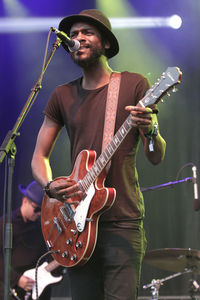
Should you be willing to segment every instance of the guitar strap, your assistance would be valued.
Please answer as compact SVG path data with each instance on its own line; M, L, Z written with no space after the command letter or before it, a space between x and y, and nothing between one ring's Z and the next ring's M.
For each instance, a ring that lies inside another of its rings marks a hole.
M102 152L104 151L106 147L112 139L114 135L115 124L117 108L118 104L118 98L120 85L121 79L121 73L113 72L110 77L108 88L106 104L105 115L104 128L102 146ZM106 167L107 174L110 167L111 162L109 162Z

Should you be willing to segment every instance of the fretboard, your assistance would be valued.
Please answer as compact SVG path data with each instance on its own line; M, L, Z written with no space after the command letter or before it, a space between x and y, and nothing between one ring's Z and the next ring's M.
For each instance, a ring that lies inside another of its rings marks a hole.
M131 129L132 128L131 121L131 115L129 115L125 121L114 136L111 142L107 145L105 149L98 158L95 162L92 167L81 181L81 184L85 191L87 191L90 186L96 179L100 174L112 157L121 144L128 133Z

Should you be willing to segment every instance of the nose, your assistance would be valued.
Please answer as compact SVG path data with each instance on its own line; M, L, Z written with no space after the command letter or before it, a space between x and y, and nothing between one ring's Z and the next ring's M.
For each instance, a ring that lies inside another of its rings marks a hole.
M81 31L79 32L78 33L76 37L77 40L80 41L85 40L85 36Z

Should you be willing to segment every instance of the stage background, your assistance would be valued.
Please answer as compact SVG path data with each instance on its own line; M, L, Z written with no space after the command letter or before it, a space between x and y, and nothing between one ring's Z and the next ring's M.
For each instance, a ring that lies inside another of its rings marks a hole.
M183 73L182 80L177 93L171 93L171 97L164 97L164 103L159 103L159 117L160 130L167 143L165 160L159 166L152 166L144 156L142 146L138 155L137 164L141 187L149 187L175 181L180 169L186 165L181 172L178 179L183 179L192 176L192 167L189 163L195 164L198 170L200 166L200 133L200 120L199 116L200 108L199 93L200 41L199 37L200 19L200 4L199 0L150 1L146 0L128 1L107 1L105 13L110 17L122 17L126 16L139 17L166 17L176 14L180 15L183 21L181 28L176 30L164 27L150 28L114 29L120 43L120 53L110 61L111 68L120 71L125 70L142 73L153 84L169 66L178 66ZM41 71L48 32L48 28L46 31L16 32L10 33L0 32L0 62L1 66L0 79L0 144L2 143L8 131L12 129ZM148 243L148 251L163 248L185 248L200 249L199 216L200 212L193 209L193 186L191 182L174 185L169 189L148 191L144 192L146 211L145 226ZM51 93L56 85L72 80L81 74L79 68L73 64L68 54L60 47L56 52L45 74L39 95L20 129L20 136L15 139L17 150L13 182L13 198L12 205L13 209L20 205L21 197L17 186L22 183L27 184L33 180L30 168L30 164L37 134L43 119L43 110ZM44 0L39 2L15 1L9 7L9 2L5 0L0 2L0 20L6 17L53 17L58 19L56 24L49 23L49 28L53 26L58 27L59 20L66 15L77 13L83 9L99 7L105 7L94 1L69 1L61 0L54 2ZM69 150L69 141L63 129L52 155L51 160L54 176L66 175L70 173ZM166 281L160 290L160 295L188 295L191 276L188 274ZM160 279L175 273L157 269L144 263L141 283L140 296L147 296L151 293L142 289L143 284L150 283L153 278ZM54 287L54 297L70 296L67 274L62 283ZM0 167L0 209L2 213L5 168L6 164L4 160ZM50 38L50 50L56 37L52 34ZM126 8L120 12L116 6L126 4ZM194 278L200 281L198 271ZM199 262L195 260L195 263L199 269Z

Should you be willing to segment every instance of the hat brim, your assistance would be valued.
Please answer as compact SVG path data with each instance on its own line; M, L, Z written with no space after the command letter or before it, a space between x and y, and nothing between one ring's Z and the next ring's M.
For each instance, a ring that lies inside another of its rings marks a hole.
M111 58L116 55L119 51L119 46L117 38L115 36L104 24L97 20L92 17L83 15L71 15L62 19L59 25L59 30L64 32L68 35L73 24L79 22L84 22L89 23L93 25L99 29L102 35L105 39L109 41L110 45L110 49L105 49L105 54L107 58ZM63 44L62 45L65 49L65 50L69 51L67 47L66 46L65 48Z
M21 184L17 186L19 187L18 188L21 193L25 196L26 196L26 189L27 187L25 185Z
M34 184L32 183L27 186L26 186L22 184L18 185L18 188L19 190L23 195L25 197L39 206L41 206L44 195L42 188L37 184Z

